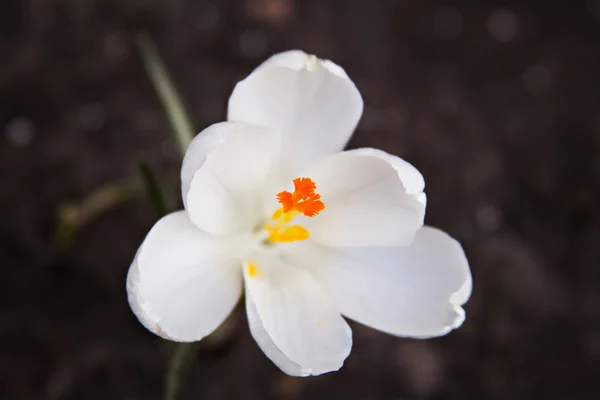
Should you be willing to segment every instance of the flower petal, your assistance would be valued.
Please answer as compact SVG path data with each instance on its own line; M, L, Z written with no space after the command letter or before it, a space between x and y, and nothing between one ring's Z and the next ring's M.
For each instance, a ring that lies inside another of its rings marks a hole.
M362 114L363 102L359 92L342 68L329 61L320 59L296 50L275 55L260 66L244 80L238 83L229 99L228 120L233 121L241 121L266 126L281 137L282 155L290 170L295 170L310 161L343 149L351 136Z
M267 356L277 364L284 372L301 376L321 374L339 369L350 352L352 341L351 331L345 320L331 306L327 297L310 274L302 269L283 264L281 260L264 256L255 256L244 270L247 292L251 301L249 315L253 335ZM255 305L255 315L251 305ZM262 329L258 323L262 322Z
M264 198L264 191L272 173L277 144L274 136L267 130L259 126L236 122L223 122L208 127L193 140L185 156L182 171L182 188L185 205L194 224L208 233L217 235L228 234L245 230L251 230L262 216L264 205L260 204Z
M306 168L301 176L307 176L317 184L317 191L322 197L325 208L318 216L309 220L305 225L314 240L322 244L330 246L396 246L410 243L418 229L422 226L425 212L425 205L423 199L407 192L399 173L389 161L378 156L362 154L350 151L331 155L320 160Z
M424 191L425 183L423 176L414 166L401 158L390 154L378 149L370 148L361 148L347 151L347 153L368 156L373 156L381 159L389 163L398 173L407 193L415 195Z
M296 265L306 265L343 315L373 328L395 335L421 338L440 336L461 325L464 320L464 311L461 306L467 301L471 293L472 283L468 262L459 243L444 232L430 227L423 227L417 234L412 244L406 247L385 248L329 249L312 243L296 246L294 251L286 256L286 261Z
M292 361L284 354L279 349L274 343L265 329L257 310L251 295L247 289L246 292L246 307L249 326L251 334L261 349L272 362L285 373L292 376L306 376L310 375L310 370L302 368L300 365Z
M158 221L148 234L138 251L130 268L127 279L127 289L130 306L137 317L146 328L164 338L182 342L197 341L209 334L220 325L229 314L240 298L242 287L239 265L246 244L241 239L228 241L211 237L197 228L190 222L187 212L179 211L168 215Z
M192 181L196 172L205 162L208 155L213 151L219 147L229 138L231 133L237 132L235 124L215 124L200 132L190 143L183 158L181 174L182 188L182 197L184 205L187 206L187 195L191 186Z

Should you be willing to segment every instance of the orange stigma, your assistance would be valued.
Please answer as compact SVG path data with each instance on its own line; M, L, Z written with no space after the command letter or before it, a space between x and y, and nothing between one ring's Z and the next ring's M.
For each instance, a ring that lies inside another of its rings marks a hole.
M279 202L283 207L283 211L286 213L292 210L295 210L309 217L315 216L325 208L324 203L320 200L321 196L315 193L316 185L310 178L297 178L293 180L294 186L294 193L284 191L277 194L277 198Z
M302 214L308 217L313 217L320 213L325 207L324 203L320 200L321 196L315 192L316 188L316 184L309 178L297 178L293 180L294 186L294 192L284 191L277 194L277 200L283 206L274 212L272 218L276 223L276 225L265 224L265 228L269 233L268 241L273 242L291 242L299 240L306 240L310 235L306 229L299 225L285 226L297 215Z

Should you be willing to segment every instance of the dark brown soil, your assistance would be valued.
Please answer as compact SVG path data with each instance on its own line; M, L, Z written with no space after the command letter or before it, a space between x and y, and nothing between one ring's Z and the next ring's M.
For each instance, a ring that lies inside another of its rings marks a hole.
M600 0L561 2L540 1L276 0L2 0L0 8L0 399L11 399L160 399L166 357L159 340L142 328L128 308L124 288L126 271L137 247L154 221L153 209L146 199L114 208L85 226L68 249L54 247L57 207L68 200L81 200L100 185L136 175L138 160L145 160L157 171L177 172L179 160L170 129L132 42L132 34L143 28L153 36L184 98L198 130L225 118L226 101L235 83L271 53L297 47L343 65L365 98L365 113L351 146L375 146L404 157L424 172L429 200L427 222L448 231L462 242L473 266L474 288L463 327L444 338L427 341L397 339L354 324L355 347L341 372L304 380L286 377L267 360L250 337L243 311L235 312L233 337L223 346L200 354L185 384L182 399L600 399ZM177 207L177 188L169 191L172 206Z

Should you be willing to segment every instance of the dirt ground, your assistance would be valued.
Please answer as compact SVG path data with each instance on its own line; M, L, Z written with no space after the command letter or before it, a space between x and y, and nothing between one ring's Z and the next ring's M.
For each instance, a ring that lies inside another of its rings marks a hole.
M148 200L134 200L104 213L84 226L69 247L55 247L56 209L66 201L80 201L102 185L137 175L138 161L145 160L158 172L176 175L180 160L167 122L132 41L133 34L145 29L154 38L199 130L225 118L226 101L235 83L272 53L296 47L341 64L355 81L365 100L365 112L350 147L377 147L404 157L424 173L429 201L426 223L442 228L461 241L470 260L475 285L464 326L446 337L427 341L399 339L353 324L355 339L353 351L340 372L303 380L286 377L263 355L250 336L243 310L237 310L232 318L233 334L223 345L202 351L184 385L182 399L343 399L374 400L453 399L600 399L600 1L483 1L165 0L3 0L0 4L0 394L1 400L160 399L166 358L161 342L138 323L126 303L125 276L136 249L155 219ZM168 192L172 208L179 207L177 181Z

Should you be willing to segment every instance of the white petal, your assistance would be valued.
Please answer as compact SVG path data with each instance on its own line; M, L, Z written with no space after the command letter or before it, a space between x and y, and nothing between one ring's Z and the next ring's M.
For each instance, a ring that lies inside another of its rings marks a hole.
M206 232L217 235L227 234L253 229L262 215L264 207L261 202L265 196L266 185L271 179L271 172L277 170L273 166L277 143L273 135L262 127L243 123L225 122L212 125L195 138L187 151L182 168L182 188L186 207L194 224Z
M373 156L381 159L387 162L397 171L404 186L408 194L418 194L424 191L425 183L423 176L414 166L401 158L390 154L378 149L370 148L358 148L360 149L349 150L348 153L366 156Z
M313 55L309 55L300 50L289 50L272 56L260 65L256 70L257 71L266 67L272 67L276 66L289 68L294 70L311 69L315 69L321 67L327 68L331 73L345 79L350 79L343 68L334 63L329 60L322 60Z
M345 320L331 306L327 297L310 274L302 269L285 264L280 260L258 255L250 260L257 268L255 274L249 274L248 267L244 268L247 291L256 308L256 314L251 314L249 319L255 326L253 334L267 355L271 359L285 372L300 376L321 374L339 369L350 352L352 341L351 331ZM262 324L262 328L256 328L258 318Z
M187 206L187 194L189 190L196 171L203 165L206 160L207 156L229 138L229 134L236 131L235 129L236 125L230 124L215 124L204 130L193 139L189 145L183 158L181 174L182 188L182 197L184 206Z
M215 239L202 232L191 223L185 211L179 211L164 217L155 224L140 247L130 268L127 279L127 289L130 306L142 324L149 330L166 339L185 342L198 340L209 334L221 324L239 300L242 288L242 281L239 267L246 244L241 240Z
M342 150L348 141L362 114L363 104L360 94L343 69L330 61L321 60L300 51L290 51L273 56L260 66L244 80L238 83L229 100L228 120L233 121L241 121L266 126L281 137L282 156L291 170L295 170L310 161L331 153Z
M321 194L325 208L320 214L306 222L306 226L314 240L327 246L396 246L410 243L418 229L422 226L425 210L425 204L420 198L407 192L396 169L388 161L377 156L360 154L353 152L342 152L324 158L310 165L301 175L311 178L317 184L317 193Z
M348 153L366 156L373 156L381 159L389 163L397 172L405 188L407 193L413 195L417 201L423 205L421 219L424 219L427 200L426 194L424 193L425 183L424 178L420 172L411 164L399 157L385 152L381 150L372 148L361 148L347 151Z
M310 369L304 369L298 364L292 361L286 356L281 351L274 343L266 331L258 313L250 292L246 289L246 307L249 326L251 334L261 349L270 360L285 373L292 376L306 376L310 375Z
M311 247L296 246L293 254L287 256L286 261L298 265L307 265L317 280L343 315L379 330L395 335L421 338L440 336L461 325L464 320L464 312L461 306L468 300L473 285L467 260L459 243L442 231L429 227L423 227L417 234L413 243L409 247L349 249L337 250L318 247L313 243Z

